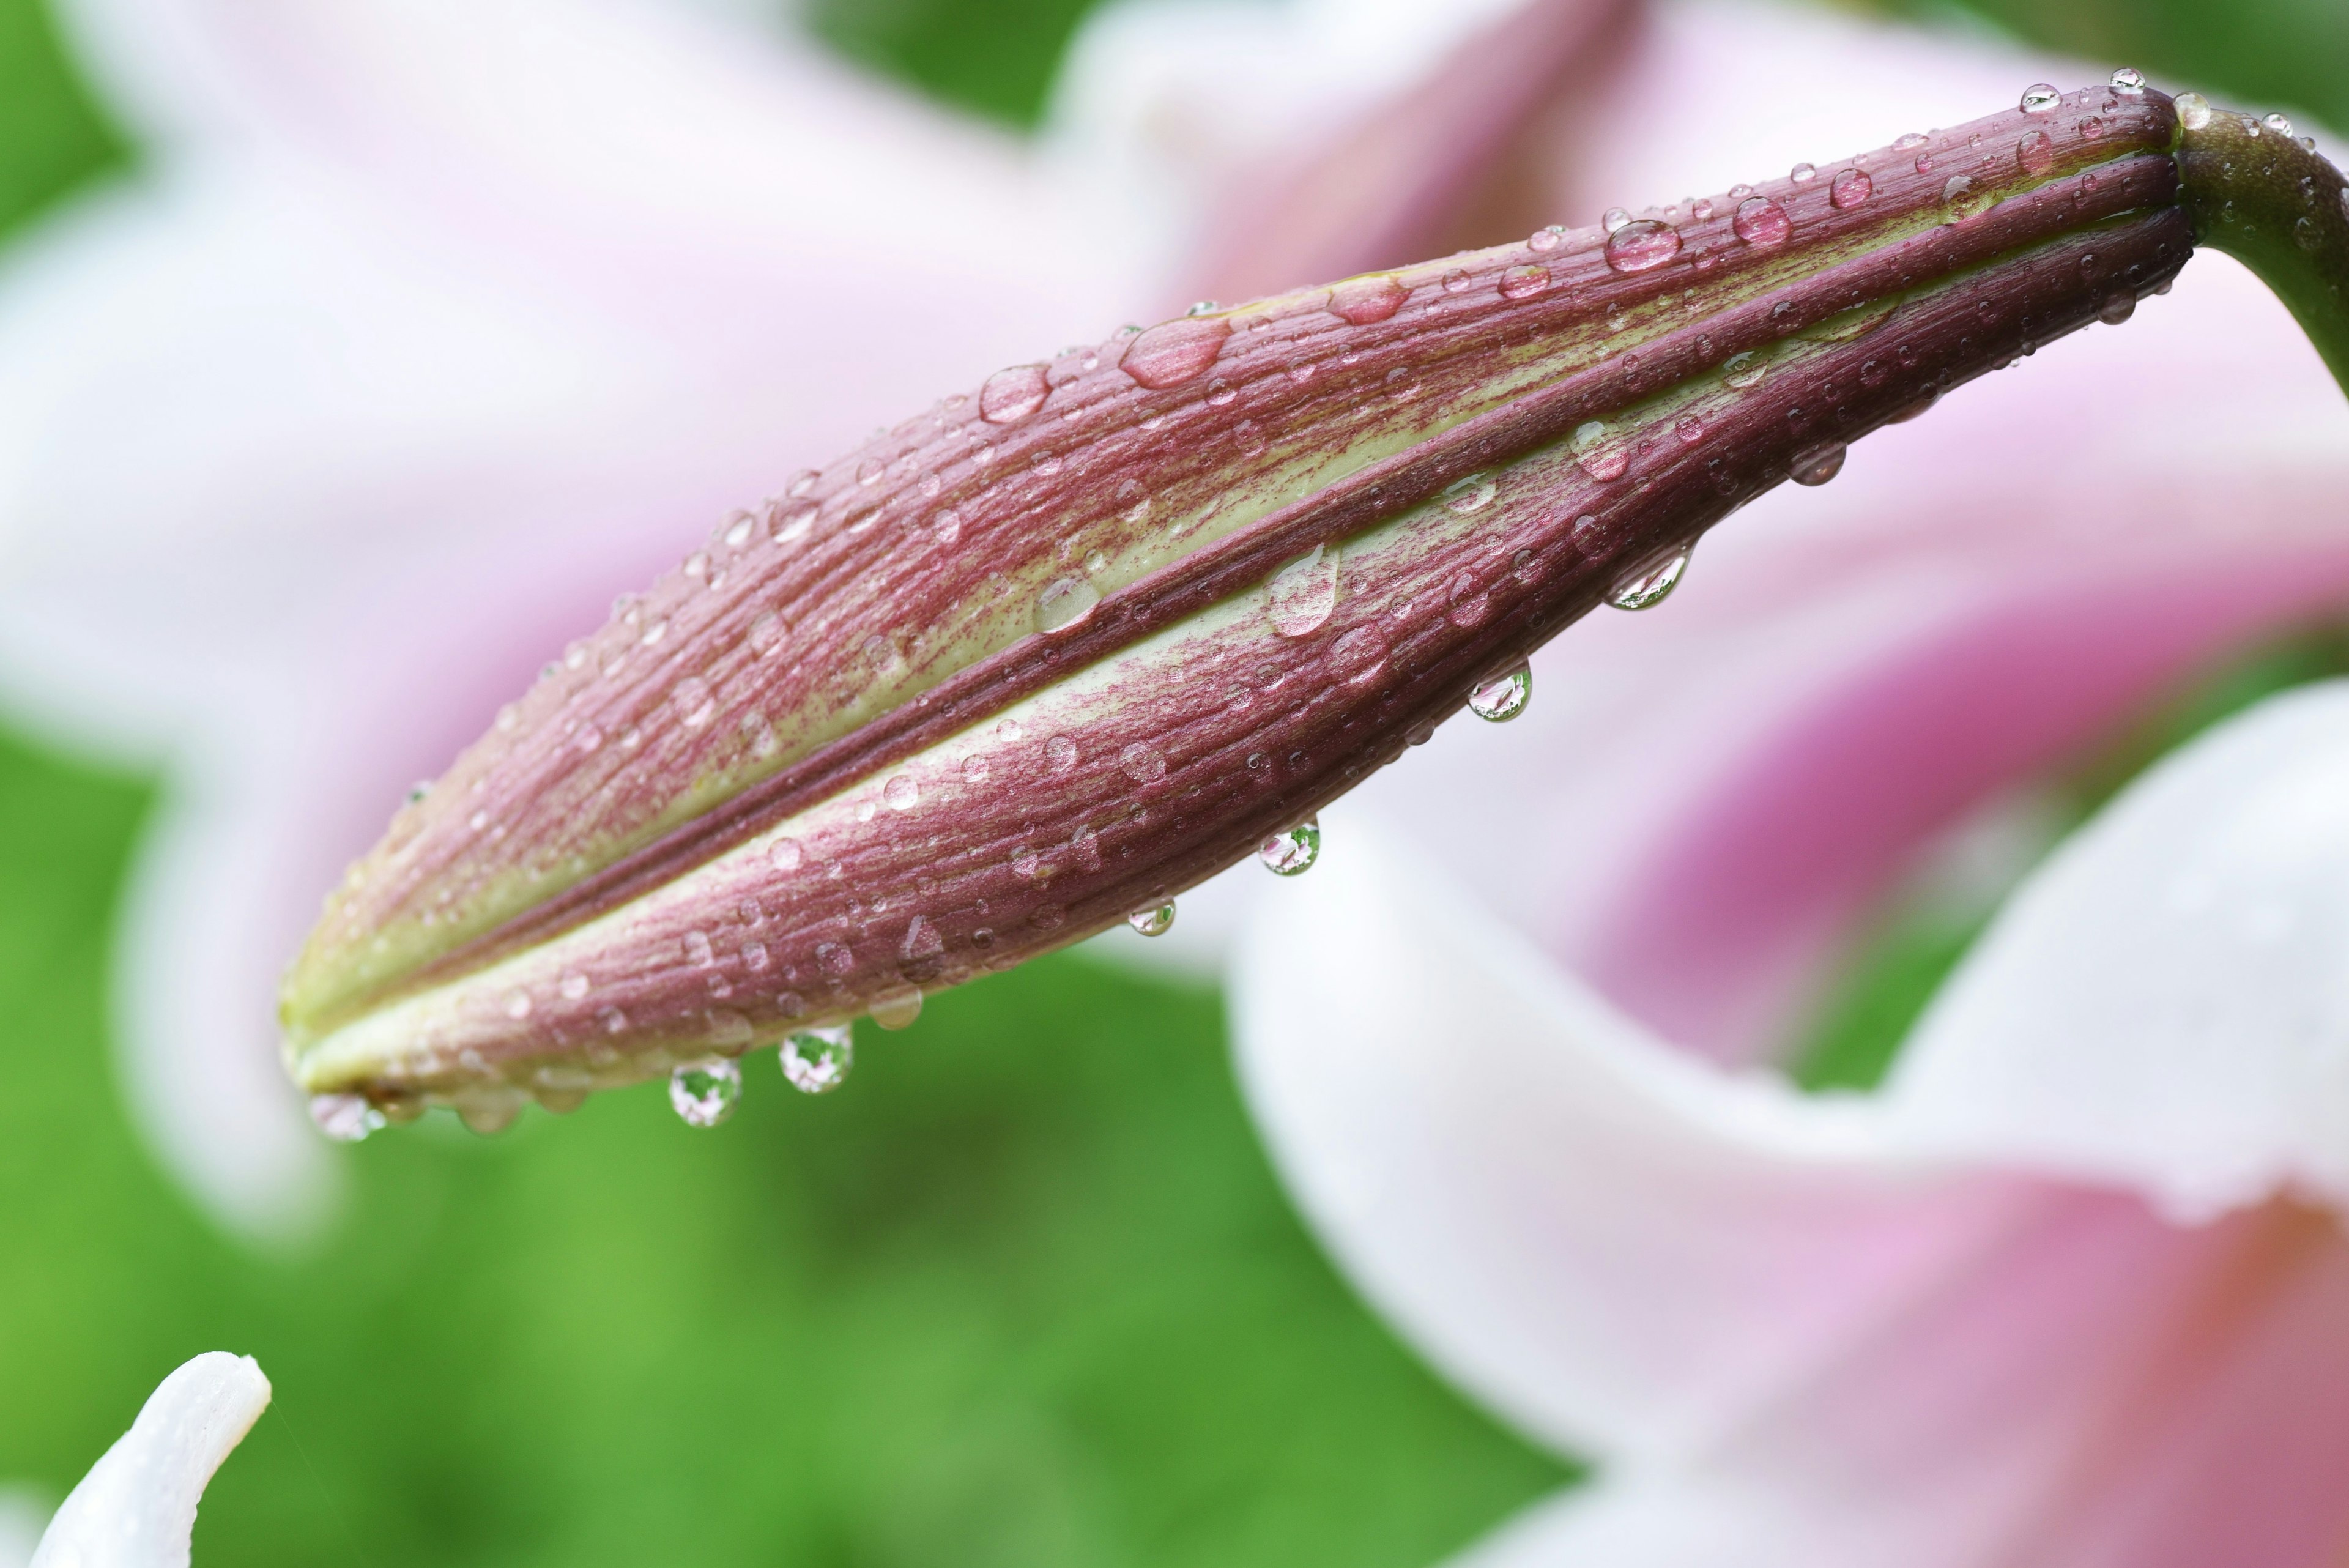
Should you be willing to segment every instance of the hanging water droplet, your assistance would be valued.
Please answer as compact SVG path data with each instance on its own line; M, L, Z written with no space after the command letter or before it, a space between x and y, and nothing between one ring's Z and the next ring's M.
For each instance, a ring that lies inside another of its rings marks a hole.
M2136 296L2125 289L2108 296L2102 303L2097 313L2099 320L2108 325L2121 325L2132 317L2137 305Z
M1531 685L1530 663L1521 662L1512 670L1481 682L1473 689L1468 699L1468 707L1478 718L1494 722L1505 722L1521 714L1529 703Z
M1740 239L1751 244L1767 246L1783 243L1791 234L1791 221L1782 207L1768 198L1754 196L1742 202L1733 217L1733 229Z
M2128 96L2140 96L2146 90L2147 79L2142 72L2133 67L2124 67L2115 71L2110 79L2110 85L2115 91Z
M1072 576L1057 579L1040 593L1035 605L1035 623L1040 633L1055 634L1075 627L1086 619L1100 602L1101 594L1091 583L1081 577Z
M1649 270L1670 262L1682 249L1682 236L1671 224L1649 220L1639 220L1628 223L1609 234L1604 249L1609 265L1619 273L1634 274Z
M868 1003L868 1012L875 1024L885 1030L897 1031L910 1026L918 1017L923 1006L923 994L917 986L902 981L886 984L874 993Z
M672 1073L668 1091L670 1103L677 1115L691 1127L707 1128L721 1124L734 1113L741 1094L741 1080L739 1064L730 1057L713 1057L675 1067Z
M1040 409L1050 395L1047 366L1040 363L1016 366L994 373L981 387L978 410L983 421L995 424L1010 424L1027 418Z
M1834 176L1830 188L1831 205L1840 210L1854 209L1868 201L1873 194L1873 180L1864 171L1855 167L1839 171Z
M2017 162L2024 171L2033 175L2044 175L2053 168L2055 157L2052 138L2044 130L2033 130L2022 137L2017 144Z
M2209 125L2213 111L2207 99L2199 93L2188 92L2178 95L2174 101L2174 107L2183 129L2189 131L2202 130Z
M1268 584L1268 616L1275 630L1283 637L1295 638L1309 635L1328 621L1336 606L1339 585L1339 552L1319 545L1312 551L1284 566Z
M1133 910L1127 917L1127 923L1137 933L1148 939L1162 936L1172 928L1176 917L1176 904L1172 898L1163 902Z
M2050 112L2057 107L2061 100L2061 93L2053 85L2042 82L2034 84L2025 89L2020 99L2020 109L2026 113L2037 115Z
M1261 863L1277 875L1291 877L1302 874L1315 863L1320 850L1321 837L1317 817L1309 816L1298 825L1268 836L1259 845L1258 857Z
M1644 610L1661 603L1681 581L1689 563L1689 552L1683 549L1659 564L1630 575L1617 584L1608 597L1608 602L1615 607L1627 610Z
M1488 473L1477 472L1461 478L1446 487L1440 494L1441 503L1453 513L1465 514L1480 510L1494 499L1497 492L1496 484Z
M309 1113L321 1132L336 1142L357 1143L386 1125L386 1116L363 1096L353 1094L328 1094L311 1096L308 1103Z
M528 1098L521 1090L502 1086L474 1086L457 1096L455 1107L460 1121L471 1131L480 1136L494 1136L510 1127Z
M805 1094L825 1094L838 1088L849 1074L854 1061L852 1027L846 1024L792 1031L781 1044L780 1058L782 1072L793 1087Z
M1807 448L1796 453L1790 462L1789 476L1795 483L1814 487L1826 483L1839 472L1845 462L1846 448L1841 441L1827 441Z

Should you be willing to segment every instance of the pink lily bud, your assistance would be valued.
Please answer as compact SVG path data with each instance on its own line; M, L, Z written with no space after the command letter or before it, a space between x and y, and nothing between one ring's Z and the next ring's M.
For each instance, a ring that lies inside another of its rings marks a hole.
M344 1131L440 1102L494 1127L531 1096L564 1109L592 1089L680 1069L680 1108L722 1115L733 1055L864 1014L902 1026L927 992L1017 963L1129 918L1148 931L1181 890L1251 853L1292 874L1317 852L1313 814L1464 707L1505 719L1526 701L1527 654L1601 602L1641 608L1667 593L1702 531L1782 480L1825 483L1854 439L2167 285L2196 241L2179 196L2177 116L2158 92L2100 88L2064 96L2036 88L2013 110L1764 184L1524 242L1189 316L999 372L719 524L709 546L565 651L351 871L285 983L288 1069Z

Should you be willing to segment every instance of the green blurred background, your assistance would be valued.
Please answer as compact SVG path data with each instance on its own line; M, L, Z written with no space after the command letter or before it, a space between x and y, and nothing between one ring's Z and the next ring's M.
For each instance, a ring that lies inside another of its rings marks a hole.
M600 1098L564 1123L534 1115L496 1141L427 1126L351 1151L356 1201L326 1242L295 1257L258 1255L224 1241L160 1175L123 1119L106 1040L105 973L119 879L157 789L0 732L0 1476L62 1496L172 1365L209 1347L254 1353L275 1380L276 1403L205 1500L196 1555L205 1564L775 1563L1418 1568L1569 1475L1450 1395L1360 1306L1311 1245L1274 1182L1233 1089L1214 994L1151 985L1068 957L937 998L915 1028L867 1054L848 1092L817 1102L783 1092L764 1066L735 1122L713 1136L686 1133L656 1087ZM2017 36L2349 125L2349 8L2329 0L1982 0L1978 11L1891 0L1878 12ZM1084 0L819 0L807 20L833 48L1013 125L1031 122ZM36 0L0 0L0 240L137 155L78 80ZM1829 1001L1801 1072L1815 1085L1869 1083L1979 918L1924 906L1889 909ZM2313 636L2260 653L2147 716L2058 793L2075 815L2179 738L2263 691L2349 666L2340 637Z

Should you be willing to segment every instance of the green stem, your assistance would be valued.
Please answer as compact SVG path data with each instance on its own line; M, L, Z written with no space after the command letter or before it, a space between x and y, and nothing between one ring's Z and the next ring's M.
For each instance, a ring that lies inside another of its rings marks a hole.
M2349 180L2277 116L2265 119L2214 108L2192 93L2178 98L2182 204L2195 227L2198 243L2238 257L2285 303L2345 390L2349 390Z

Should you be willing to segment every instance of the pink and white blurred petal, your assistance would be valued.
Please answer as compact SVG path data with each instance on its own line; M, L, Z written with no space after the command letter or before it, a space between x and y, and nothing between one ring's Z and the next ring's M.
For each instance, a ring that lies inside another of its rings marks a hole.
M28 1568L52 1510L47 1501L31 1488L17 1486L0 1486L0 1568Z
M143 1407L129 1430L105 1453L58 1509L32 1559L30 1568L187 1568L198 1504L209 1480L268 1406L271 1385L253 1358L210 1351L170 1374Z
M2269 701L2166 762L2067 843L2001 913L1920 1022L1886 1091L1906 1135L1929 1147L2139 1188L2186 1215L2204 1215L2287 1189L2349 1209L2349 683L2332 682Z

